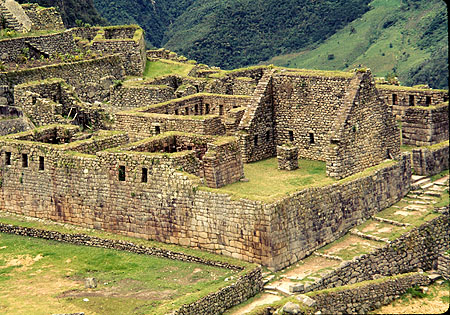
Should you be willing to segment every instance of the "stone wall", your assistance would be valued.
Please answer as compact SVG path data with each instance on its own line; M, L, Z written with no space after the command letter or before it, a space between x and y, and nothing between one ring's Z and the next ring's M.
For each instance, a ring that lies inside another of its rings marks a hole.
M61 15L54 7L41 7L34 3L28 3L26 4L22 4L22 7L27 15L30 19L32 23L31 28L33 30L64 30L65 28L62 20Z
M436 106L424 107L409 107L405 109L402 121L402 143L405 145L422 146L435 144L449 139L449 132L448 103L444 103Z
M449 141L446 141L439 144L429 147L414 148L412 151L412 166L414 170L415 174L419 175L430 176L437 174L449 168Z
M203 116L192 116L170 115L150 113L128 112L116 112L115 128L119 130L127 131L133 141L141 139L164 132L171 131L178 131L190 133L195 133L203 135L221 135L225 134L225 128L221 121L220 117L211 115Z
M183 152L173 154L138 152L109 149L92 155L63 153L72 143L61 145L8 139L0 139L0 165L2 184L0 191L0 208L13 213L65 222L126 235L193 247L262 264L276 270L294 263L316 249L338 238L350 228L380 210L392 205L405 195L410 185L410 156L405 156L401 161L359 178L342 181L327 187L305 189L274 203L242 199L237 200L220 191L203 188L199 178L182 171L176 163L187 158ZM5 152L11 152L11 165L6 165ZM45 170L39 170L40 156L45 159ZM27 154L28 167L23 167L23 154ZM144 171L147 175L144 182Z
M282 146L277 146L277 151L278 169L283 170L294 170L298 168L298 148L295 146L289 146L286 145Z
M243 161L247 163L262 160L262 159L272 157L276 155L275 137L275 126L273 92L273 79L274 69L265 71L266 72L259 81L248 107L243 116L239 126L240 134L240 143Z
M239 148L236 138L228 138L229 140L213 143L209 143L207 147L207 151L203 158L204 166L204 176L207 187L219 188L237 181L244 177L243 165Z
M109 91L112 80L121 80L124 76L124 72L121 57L116 55L90 60L52 65L29 69L7 72L0 72L0 85L8 85L11 89L16 85L28 82L52 78L61 78L69 84L75 87L77 93L80 98L87 101L101 101L109 99Z
M383 247L375 249L372 253L362 255L349 262L345 262L337 269L328 274L318 281L300 291L310 291L336 287L368 280L375 279L380 276L389 276L414 271L418 269L426 270L435 269L440 252L449 250L449 236L448 231L449 217L448 213L440 216L410 231Z
M175 98L174 89L168 86L159 86L144 84L138 84L134 83L120 85L116 86L112 85L110 91L110 103L113 111L124 110L146 106L167 101Z
M245 301L262 290L262 282L261 269L257 268L247 274L239 278L235 283L209 295L197 301L187 305L184 305L173 314L175 315L186 315L209 314L221 314L228 309Z
M439 255L437 265L438 272L440 273L445 280L449 280L450 278L450 256L448 252L441 252Z
M416 286L425 286L430 284L431 280L424 274L415 273L374 281L363 282L355 286L344 287L331 291L321 291L315 292L309 295L317 302L313 306L316 311L320 311L323 314L366 314L370 311L381 307L388 304L406 292L410 288Z
M108 54L119 54L122 56L126 75L138 76L142 76L145 68L146 61L145 42L143 30L138 26L110 26L108 27L99 28L97 34L89 45L90 50L94 52Z
M105 123L104 119L106 115L103 108L97 104L92 104L80 101L77 95L73 92L73 88L69 86L61 79L49 79L40 81L33 81L15 86L14 93L15 105L22 109L23 113L27 117L37 126L56 123L71 123L96 130L105 127Z
M271 255L273 259L271 267L275 269L288 266L307 256L315 250L339 238L351 228L363 222L373 215L397 202L408 193L410 186L411 169L410 154L404 154L400 161L376 171L373 175L359 176L351 180L345 180L325 187L307 188L269 206L271 215L270 219L271 223Z
M436 106L444 102L448 101L448 91L444 90L422 89L416 88L385 85L377 85L377 88L381 96L386 104L392 107L393 113L398 121L403 121L405 114L405 110L411 107L416 106L426 107L431 106Z
M400 155L400 133L390 108L379 98L371 73L367 71L362 73L358 72L349 84L348 94L344 97L342 105L337 110L331 133L326 136L330 142L327 147L323 148L326 153L327 175L338 179L346 177L378 164L387 159L398 159ZM322 116L318 115L312 120L320 120Z
M29 50L28 54L31 56L36 56L38 57L42 54L47 57L67 54L76 54L77 47L73 38L71 31L65 31L60 33L37 36L31 36L0 40L0 59L4 62L12 62L19 63L19 57L23 55L25 48Z

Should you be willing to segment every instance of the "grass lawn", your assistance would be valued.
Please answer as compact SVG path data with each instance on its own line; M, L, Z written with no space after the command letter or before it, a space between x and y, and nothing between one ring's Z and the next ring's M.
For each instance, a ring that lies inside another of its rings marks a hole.
M89 314L164 314L185 303L189 303L227 284L224 279L237 274L233 271L199 264L182 262L112 250L72 245L50 241L0 233L0 313L9 314L45 314L83 312ZM94 289L84 289L84 280L88 277L98 278L98 287Z
M163 60L161 59L157 61L147 61L146 66L144 72L144 77L149 78L153 78L166 75L173 74L178 74L183 76L187 76L194 66L191 64L181 63L169 60Z
M272 200L281 197L305 187L313 185L333 184L336 180L326 176L326 166L325 162L299 159L299 169L292 171L278 170L277 157L264 160L248 164L244 164L244 171L245 177L250 180L247 182L237 182L226 186L214 191L230 193L233 195L244 198L264 200Z

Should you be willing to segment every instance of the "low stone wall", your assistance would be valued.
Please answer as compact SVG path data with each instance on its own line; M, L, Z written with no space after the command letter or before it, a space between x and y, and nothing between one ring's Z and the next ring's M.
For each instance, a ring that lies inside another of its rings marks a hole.
M332 288L340 286L374 279L380 276L389 276L404 273L411 272L418 269L426 270L430 270L435 267L440 253L449 249L449 236L448 232L449 214L444 214L418 227L417 227L381 248L375 249L372 253L362 255L349 262L344 262L339 268L328 274L312 285L308 285L303 289L293 291L306 292L328 288Z
M0 233L4 233L43 239L68 243L75 245L97 247L125 251L137 254L149 255L174 260L198 263L211 266L239 271L243 270L243 267L234 265L228 263L205 259L195 256L154 247L141 246L128 241L107 239L81 234L70 234L53 231L44 230L0 223Z
M356 286L344 287L329 291L325 290L307 294L317 302L314 306L315 310L319 311L323 314L365 314L372 310L379 308L383 305L386 305L403 294L411 287L418 286L428 285L432 282L426 275L415 273L413 274L403 275L388 279L384 279L381 281L371 281L360 283Z
M159 128L159 132L176 131L201 134L204 135L221 135L225 134L225 128L219 116L212 115L202 116L192 116L170 115L150 113L120 112L116 114L116 129L127 131L133 141L137 139L142 139L157 134L156 129Z
M439 274L441 274L444 279L449 280L450 278L450 254L447 252L441 252L439 255L437 265L438 265L437 269Z
M440 173L444 170L449 169L449 140L440 144L429 147L418 148L414 148L412 152L412 166L414 170L415 174L419 175L430 176Z
M245 301L262 290L262 282L261 269L257 268L247 274L239 278L235 283L205 297L193 303L187 305L183 305L180 309L173 313L175 315L187 315L210 314L221 314L228 309Z

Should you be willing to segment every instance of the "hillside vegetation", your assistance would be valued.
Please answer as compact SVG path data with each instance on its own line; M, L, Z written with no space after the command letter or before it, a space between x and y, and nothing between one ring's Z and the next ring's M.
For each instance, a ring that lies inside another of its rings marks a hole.
M371 9L360 18L352 22L322 43L311 48L297 53L278 56L266 62L281 66L300 68L313 68L331 70L346 70L360 66L370 67L376 76L385 76L389 74L396 74L404 85L428 84L434 88L448 88L448 20L445 2L438 0L425 1L385 0L375 0L370 3Z

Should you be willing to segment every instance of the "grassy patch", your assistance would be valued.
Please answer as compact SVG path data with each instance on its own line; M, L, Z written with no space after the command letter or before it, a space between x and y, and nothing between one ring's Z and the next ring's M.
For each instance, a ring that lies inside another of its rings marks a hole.
M228 284L224 279L237 273L228 270L192 263L188 263L112 250L73 245L0 233L0 257L8 268L1 267L3 281L0 282L0 300L4 303L8 314L31 313L36 314L65 313L67 309L100 314L164 314L168 311L190 302ZM98 278L99 286L95 289L84 289L83 280L88 277Z
M327 254L339 257L345 260L350 260L354 258L363 254L367 254L371 252L376 248L383 246L385 244L380 242L369 240L364 239L354 235L348 233L344 236L333 242L323 247L318 250L319 253Z
M449 193L448 189L443 192L435 205L435 207L440 208L446 206L448 206L450 204L449 199Z
M231 184L219 189L213 191L229 193L238 197L252 199L273 200L277 198L285 196L302 188L315 184L333 184L335 180L326 176L326 167L325 162L299 159L299 168L294 171L284 171L278 170L277 159L274 158L264 160L248 164L244 164L244 171L245 177L249 179L249 182L238 182Z
M431 176L431 181L433 181L433 182L449 174L449 170L445 170L435 175Z
M169 60L163 60L161 59L157 61L147 61L146 66L144 72L144 77L149 78L153 78L162 76L170 74L178 74L183 76L187 76L194 66L191 64L181 63Z
M45 220L37 220L11 214L0 213L0 223L10 224L27 227L59 232L63 233L72 234L80 233L96 237L115 240L123 240L132 242L138 245L142 245L150 247L155 247L191 255L205 259L213 260L225 262L235 265L241 266L245 268L251 268L252 264L229 257L214 254L203 251L185 247L153 241L130 237L106 232L98 230L88 229L78 227L67 224L63 224Z
M380 222L371 219L356 227L357 230L367 235L371 235L376 236L381 238L385 238L392 241L396 239L413 228L415 226L402 227L393 225L388 223Z

